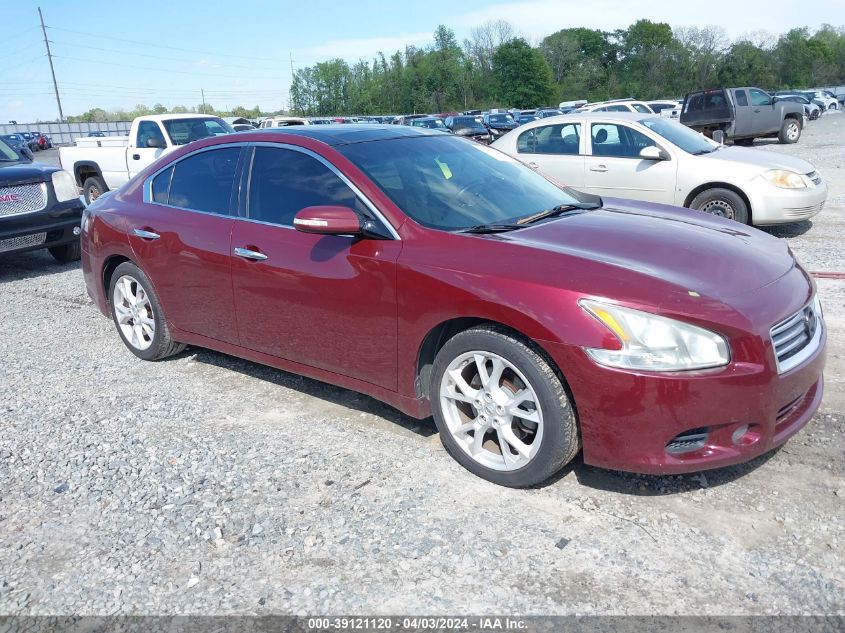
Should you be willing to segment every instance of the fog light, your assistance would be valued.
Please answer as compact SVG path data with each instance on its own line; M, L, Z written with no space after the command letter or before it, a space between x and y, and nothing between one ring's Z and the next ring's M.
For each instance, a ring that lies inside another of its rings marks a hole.
M74 235L77 236L79 236L81 232L81 228L78 226L74 226L72 230Z
M732 435L732 442L735 444L739 444L750 428L748 424L744 424L735 430Z

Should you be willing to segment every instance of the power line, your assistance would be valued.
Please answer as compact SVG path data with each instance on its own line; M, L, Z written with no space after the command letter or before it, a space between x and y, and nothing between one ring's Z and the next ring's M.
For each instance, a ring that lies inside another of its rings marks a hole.
M223 78L245 79L244 75L233 75L205 73L193 71L182 71L164 68L158 68L130 65L123 63L105 61L80 58L62 55L52 55L57 59L77 61L89 64L98 64L114 66L165 73ZM251 75L248 79L264 79L272 81L279 81L279 77L273 77L259 76Z
M156 48L159 48L206 55L218 57L227 57L252 60L261 60L266 61L266 58L261 58L250 56L236 55L218 51L214 52L196 50L164 45L156 42ZM120 37L108 36L101 33L91 33L56 27L47 27L55 30L93 37L97 39L109 39L124 42L138 44L145 46L149 46L150 42L130 40L125 38Z

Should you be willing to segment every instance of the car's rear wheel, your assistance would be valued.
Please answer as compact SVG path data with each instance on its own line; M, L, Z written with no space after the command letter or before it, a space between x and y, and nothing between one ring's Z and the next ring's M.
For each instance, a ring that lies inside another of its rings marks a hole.
M83 182L83 193L87 204L90 204L109 189L101 177L97 176L90 176Z
M478 476L498 484L511 487L525 487L544 482L572 459L580 448L575 413L561 380L544 356L527 343L507 330L496 326L480 326L458 334L448 341L438 353L433 366L430 397L434 418L445 448L463 466Z
M797 142L801 135L801 124L799 120L794 118L788 118L783 121L781 129L778 135L779 142L783 144L789 144Z
M113 319L123 342L132 353L145 360L159 360L178 353L186 346L173 340L157 296L147 276L135 265L129 262L121 263L115 270L110 281L109 294Z
M60 263L68 263L74 261L79 260L81 256L81 248L79 240L72 241L73 242L59 246L51 247L48 248L49 253Z
M732 190L721 188L712 188L699 193L690 204L690 208L733 220L745 224L749 223L749 215L747 206L742 197Z

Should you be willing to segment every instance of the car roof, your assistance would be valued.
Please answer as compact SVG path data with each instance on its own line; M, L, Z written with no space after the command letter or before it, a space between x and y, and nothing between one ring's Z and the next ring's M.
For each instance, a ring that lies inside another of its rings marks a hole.
M563 121L568 120L580 120L585 119L589 121L596 120L601 120L640 121L645 119L658 117L659 115L652 113L628 112L606 112L576 112L544 118L539 120L546 124L552 123L559 120Z
M241 134L281 134L306 137L333 146L338 146L356 143L420 136L445 135L445 132L426 128L396 125L372 124L340 124L336 125L312 126L295 126L279 128L266 128L247 131Z

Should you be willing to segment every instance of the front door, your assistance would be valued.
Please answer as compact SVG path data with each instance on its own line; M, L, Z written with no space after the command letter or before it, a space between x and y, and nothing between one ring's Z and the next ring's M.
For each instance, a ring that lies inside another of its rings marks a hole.
M238 343L231 278L230 239L234 220L230 212L234 207L233 188L241 151L241 147L226 147L206 150L186 157L153 178L149 201L126 214L132 226L127 227L130 241L140 266L150 278L170 322L180 329L226 342Z
M303 233L291 228L294 215L305 206L344 205L370 217L370 212L349 186L330 168L309 153L281 147L256 146L252 160L247 197L247 218L236 220L232 236L232 276L241 346L392 389L396 389L397 336L396 263L403 242L391 239L364 239L347 236L324 236Z
M670 204L674 203L677 168L677 160L651 160L640 158L640 151L649 146L659 146L657 142L636 129L624 124L595 122L590 124L590 149L585 159L584 191L598 195L649 201Z

